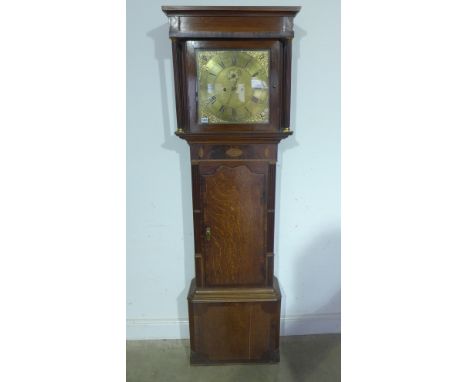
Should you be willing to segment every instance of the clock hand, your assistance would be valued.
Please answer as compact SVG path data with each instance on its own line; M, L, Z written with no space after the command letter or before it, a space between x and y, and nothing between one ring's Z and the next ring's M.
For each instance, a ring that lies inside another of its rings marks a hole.
M229 97L226 104L229 106L230 106L229 104L234 90L236 90L237 83L238 81L238 77L235 82L233 87L232 87L230 92Z

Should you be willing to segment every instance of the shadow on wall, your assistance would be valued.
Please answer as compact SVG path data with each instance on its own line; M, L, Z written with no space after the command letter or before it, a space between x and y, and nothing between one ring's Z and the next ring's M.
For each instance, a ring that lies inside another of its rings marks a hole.
M312 297L314 293L326 290L332 290L335 285L339 289L332 293L328 301L323 304L320 308L314 309L311 303L302 306L306 312L312 312L316 314L340 312L341 308L340 266L341 248L341 234L340 230L334 230L318 236L307 248L298 260L296 267L297 284L295 286L295 290L300 290ZM312 301L312 298L307 301Z
M283 156L285 152L299 145L296 139L296 135L294 134L293 135L281 141L278 146L278 161L276 175L276 186L275 209L275 249L279 248L279 241L281 240L280 225L282 211L281 204L281 193L282 189L281 184L283 161ZM290 122L290 129L294 132L296 131L296 109L297 79L298 63L300 56L300 45L303 38L308 33L296 24L294 26L294 37L292 45L291 82L291 99ZM275 270L277 270L278 259L280 254L275 251Z
M296 301L292 301L282 290L283 296L282 303L284 312L290 311L299 312L298 317L304 314L302 319L283 320L281 330L283 334L296 334L340 332L339 319L341 312L341 287L340 283L341 237L340 229L335 229L318 236L303 252L295 264L294 283L291 288L294 292ZM302 303L297 307L297 299ZM321 302L319 296L325 296Z
M319 333L340 331L339 319L341 310L341 286L340 281L341 247L341 233L338 224L336 228L325 230L319 234L312 233L314 237L313 241L308 244L297 259L294 268L294 282L287 289L294 292L294 300L282 289L282 314L288 318L289 312L299 312L296 316L292 315L290 319L282 320L281 327L281 334ZM291 129L295 134L281 142L278 149L278 165L276 191L277 192L275 222L275 248L280 248L281 240L290 240L281 234L281 216L286 211L285 206L281 205L282 197L282 177L283 171L288 171L288 166L294 165L284 160L284 153L302 144L308 146L313 150L317 142L297 141L297 132L303 129L314 129L318 126L310 126L298 125L297 96L299 88L298 77L298 69L301 56L301 45L305 44L309 46L312 42L308 40L306 30L296 23L294 27L295 33L292 50L291 107ZM278 259L284 255L280 252L275 252L275 269L277 270ZM320 296L325 296L323 301L320 301ZM319 49L317 54L321 54Z
M174 151L179 154L179 162L181 185L183 225L184 259L185 284L185 289L178 295L177 300L178 318L188 318L187 295L191 280L194 276L194 254L193 231L191 186L191 175L189 150L186 142L179 138L174 133L178 126L171 126L169 115L175 116L176 112L175 108L169 108L168 99L174 99L173 89L172 52L171 42L169 38L169 23L164 24L146 33L154 41L154 53L158 68L158 71L161 83L161 105L164 134L164 142L161 147L167 150ZM180 325L181 330L180 337L185 338L189 335L185 331L185 325ZM170 65L170 76L166 76L165 66Z

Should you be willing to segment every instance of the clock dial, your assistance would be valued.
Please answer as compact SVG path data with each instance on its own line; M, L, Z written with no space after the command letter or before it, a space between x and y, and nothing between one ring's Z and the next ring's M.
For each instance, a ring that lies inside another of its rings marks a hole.
M198 109L198 123L210 124L231 123L229 124L264 123L269 123L269 50L200 50L197 53Z

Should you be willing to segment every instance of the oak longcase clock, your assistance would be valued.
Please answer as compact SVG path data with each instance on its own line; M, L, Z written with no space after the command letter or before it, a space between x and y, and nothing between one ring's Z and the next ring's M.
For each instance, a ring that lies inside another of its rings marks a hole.
M278 281L274 274L275 180L278 142L292 134L289 125L290 115L291 44L293 36L293 19L301 7L219 7L163 6L163 10L169 18L169 33L172 43L177 119L177 135L189 143L191 158L194 233L195 239L195 277L190 286L188 298L191 362L201 364L236 362L279 362L279 337L281 296Z

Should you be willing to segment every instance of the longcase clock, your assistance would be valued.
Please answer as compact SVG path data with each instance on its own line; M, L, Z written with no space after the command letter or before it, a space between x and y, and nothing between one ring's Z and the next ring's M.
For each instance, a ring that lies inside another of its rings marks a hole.
M169 18L169 33L172 43L177 119L177 135L188 142L191 156L193 211L195 242L195 278L191 283L188 298L191 356L191 362L202 364L234 362L279 362L279 337L281 296L278 281L274 274L275 177L278 143L291 134L290 121L291 44L293 36L293 19L301 7L215 7L163 6L163 10Z

